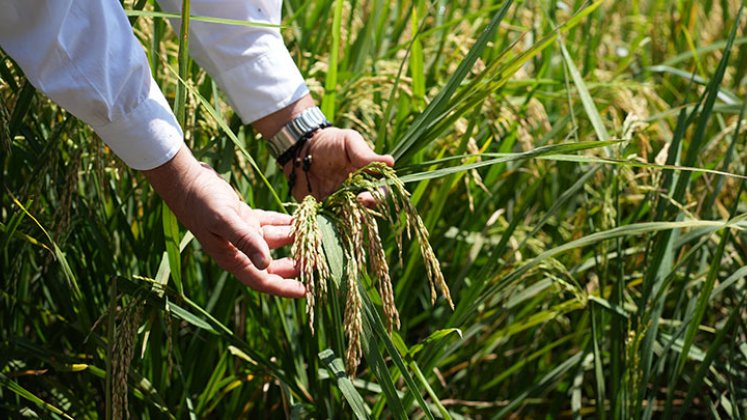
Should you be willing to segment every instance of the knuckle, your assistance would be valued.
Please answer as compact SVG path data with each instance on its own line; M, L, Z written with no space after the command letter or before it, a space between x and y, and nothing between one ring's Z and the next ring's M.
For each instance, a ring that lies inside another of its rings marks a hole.
M246 260L237 249L232 252L224 253L215 257L216 263L225 270L235 275L237 275L244 271L249 267Z
M245 232L238 236L234 244L238 249L245 253L250 250L257 248L257 241L255 237L249 232Z
M253 289L259 292L266 293L275 294L272 286L270 281L264 276L260 274L251 276L247 285Z
M231 225L233 219L228 215L222 212L211 212L206 218L207 225L211 231L218 231L221 229Z

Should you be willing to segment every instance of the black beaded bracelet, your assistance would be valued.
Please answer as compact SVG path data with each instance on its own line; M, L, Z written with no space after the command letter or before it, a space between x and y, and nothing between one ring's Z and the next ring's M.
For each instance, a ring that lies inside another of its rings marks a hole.
M279 165L283 166L297 155L298 152L308 140L310 140L316 131L332 126L332 124L328 122L324 122L317 127L307 132L302 136L298 140L292 147L287 150L276 159Z

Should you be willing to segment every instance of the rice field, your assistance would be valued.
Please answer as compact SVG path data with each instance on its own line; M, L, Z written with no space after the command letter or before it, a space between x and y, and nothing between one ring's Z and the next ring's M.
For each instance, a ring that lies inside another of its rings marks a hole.
M259 134L240 122L213 81L187 54L188 41L151 0L133 0L122 4L149 58L153 74L182 120L187 143L199 159L212 165L255 208L310 215L296 227L309 241L276 252L328 263L326 278L310 265L308 273L327 294L312 301L277 298L248 289L214 264L162 203L141 173L127 168L84 124L34 90L10 58L0 51L0 274L0 418L600 418L744 418L747 414L747 197L744 182L747 177L747 20L740 0L565 0L483 1L285 0L282 33L317 102L336 125L357 130L380 152L394 155L397 180L404 187L400 212L352 216L338 203L292 203L285 178ZM377 191L377 180L366 178L365 190ZM446 291L434 277L434 266L443 274ZM405 223L421 218L408 237ZM366 243L366 262L354 253Z

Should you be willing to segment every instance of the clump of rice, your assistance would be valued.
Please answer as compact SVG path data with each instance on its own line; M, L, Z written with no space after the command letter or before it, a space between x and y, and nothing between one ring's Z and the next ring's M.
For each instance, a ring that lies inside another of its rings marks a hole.
M346 370L349 375L354 375L361 358L362 306L359 284L360 274L367 273L378 289L389 333L394 328L400 329L400 317L395 305L391 275L379 232L378 218L392 225L395 230L400 262L402 263L403 235L417 240L424 263L431 293L431 302L435 303L438 288L453 310L453 303L438 261L430 245L428 231L410 199L410 194L396 174L395 170L381 163L373 163L350 175L339 190L320 203L311 196L306 197L295 212L292 230L294 237L292 253L300 265L301 279L306 286L307 310L310 328L314 332L314 309L316 302L326 298L330 271L322 246L322 236L317 217L320 212L327 214L334 225L343 249L345 260L344 286L347 290L344 320L347 343ZM372 208L367 208L358 201L357 195L367 191L374 197L376 205Z

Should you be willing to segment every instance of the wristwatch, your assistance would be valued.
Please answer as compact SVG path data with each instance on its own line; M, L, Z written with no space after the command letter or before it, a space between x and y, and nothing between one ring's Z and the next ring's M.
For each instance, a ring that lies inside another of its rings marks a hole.
M314 106L305 110L290 121L277 133L268 140L270 151L273 156L281 166L290 161L297 150L318 130L331 126L331 124L318 107Z

